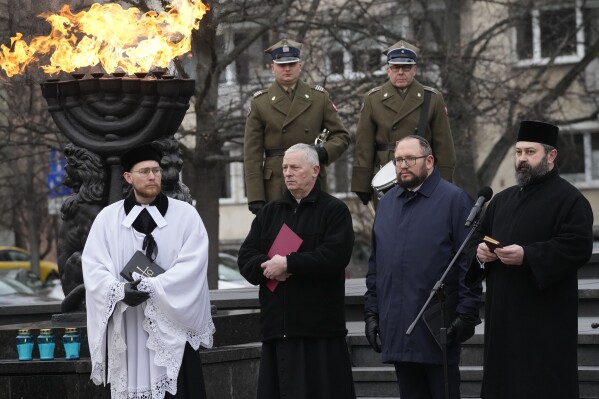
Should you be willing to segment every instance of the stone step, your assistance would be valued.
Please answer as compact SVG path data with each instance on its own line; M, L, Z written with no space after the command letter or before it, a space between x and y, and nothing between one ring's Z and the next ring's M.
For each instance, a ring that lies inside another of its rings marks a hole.
M595 274L599 275L599 263L592 266L588 266L594 273L585 273L588 277L578 279L578 295L579 299L578 314L581 317L595 317L599 323L599 277L590 278L590 276ZM346 321L358 321L363 320L363 314L364 294L366 290L365 278L346 280L345 287L346 296L345 300L346 316ZM222 301L217 295L211 299L219 306L231 306L228 301ZM243 295L249 296L250 292L246 291L235 294L239 296ZM480 317L484 319L484 304L480 310ZM222 296L231 296L232 293L220 294ZM240 300L231 302L238 306ZM485 292L483 292L483 302L485 297ZM483 289L487 288L483 282Z
M353 367L353 374L354 382L357 397L399 398L399 392L394 367ZM477 398L480 394L480 382L482 378L482 368L475 370L467 368L460 368L461 376L462 380L460 388L462 398Z
M578 278L578 317L595 317L597 322L599 322L599 279L595 278L582 279ZM484 304L480 309L479 316L484 319ZM485 299L486 287L483 282L483 303Z
M592 253L590 261L579 269L577 274L579 279L599 279L599 251Z
M373 367L382 366L381 355L373 351L369 345L364 333L364 322L347 322L348 331L349 331L347 340L350 351L352 362L355 366ZM599 329L594 329L590 327L593 322L597 322L597 318L581 318L578 319L578 362L579 366L586 366L599 367ZM461 364L465 366L481 366L483 362L484 334L484 322L476 327L475 334L472 338L462 344L461 360Z
M579 300L578 305L578 313L579 317L594 317L596 318L595 322L599 322L599 278L593 279L578 279L578 296Z
M387 366L380 366L378 367L354 367L353 372L354 384L356 388L357 397L362 398L399 398L399 395L394 368ZM479 398L483 371L481 366L460 366L461 382L461 398ZM599 398L599 367L591 366L579 366L579 375L580 399L595 399Z

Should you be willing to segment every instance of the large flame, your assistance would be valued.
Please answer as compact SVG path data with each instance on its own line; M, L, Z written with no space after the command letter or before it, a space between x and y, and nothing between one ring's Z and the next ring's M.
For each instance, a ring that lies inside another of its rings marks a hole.
M8 77L23 73L27 66L44 56L49 57L48 63L40 66L46 73L52 75L62 71L70 73L86 67L101 66L106 73L111 73L120 69L130 75L136 72L147 72L154 67L166 68L175 57L185 54L191 50L191 32L199 27L199 23L209 8L199 0L172 0L167 11L142 13L138 8L123 9L120 4L93 4L89 10L73 14L68 5L64 5L58 14L44 14L40 15L53 27L49 36L39 36L32 39L28 45L22 38L23 34L19 33L12 37L10 47L0 44L0 66Z

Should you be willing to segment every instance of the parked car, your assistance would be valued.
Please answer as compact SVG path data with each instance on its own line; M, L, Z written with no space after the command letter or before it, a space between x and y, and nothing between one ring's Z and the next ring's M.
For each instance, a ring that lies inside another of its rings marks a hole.
M31 269L31 259L30 255L26 250L16 247L0 246L0 269L15 269L19 268L24 269ZM40 260L40 278L43 284L47 284L51 279L59 279L59 271L56 263L43 260Z
M11 277L7 275L0 275L0 306L6 306L10 305L21 306L37 305L51 303L60 303L59 299L49 297L43 294L37 293L34 290Z
M62 301L65 297L62 288L61 281L58 279L50 279L47 284L43 284L40 278L30 270L16 268L18 269L0 269L0 276L15 280L31 289L37 294Z
M237 264L237 258L232 255L224 253L219 253L219 265L218 270L219 276L218 289L240 288L253 286L240 274Z

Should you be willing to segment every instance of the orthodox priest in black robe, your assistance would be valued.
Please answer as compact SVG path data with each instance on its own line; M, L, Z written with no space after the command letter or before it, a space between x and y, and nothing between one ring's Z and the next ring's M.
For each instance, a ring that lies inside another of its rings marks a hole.
M592 236L593 214L589 203L577 189L560 177L556 166L558 127L537 121L522 121L515 150L516 177L519 184L501 192L490 202L482 222L482 232L499 242L499 248L493 249L484 243L478 245L476 258L472 263L469 276L473 281L486 276L485 330L484 335L484 373L481 397L485 399L574 399L579 397L577 367L577 270L589 260L592 252Z

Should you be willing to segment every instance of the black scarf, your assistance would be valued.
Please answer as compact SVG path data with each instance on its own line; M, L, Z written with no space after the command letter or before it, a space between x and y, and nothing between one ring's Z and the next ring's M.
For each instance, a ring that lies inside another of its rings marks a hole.
M139 232L146 235L144 239L142 249L146 251L146 256L153 261L155 260L158 252L157 244L151 233L157 226L147 209L143 209L132 224L132 227ZM162 192L148 205L154 206L158 209L162 216L165 216L168 208L168 198ZM142 205L136 201L133 191L124 199L124 208L127 215L135 205Z

